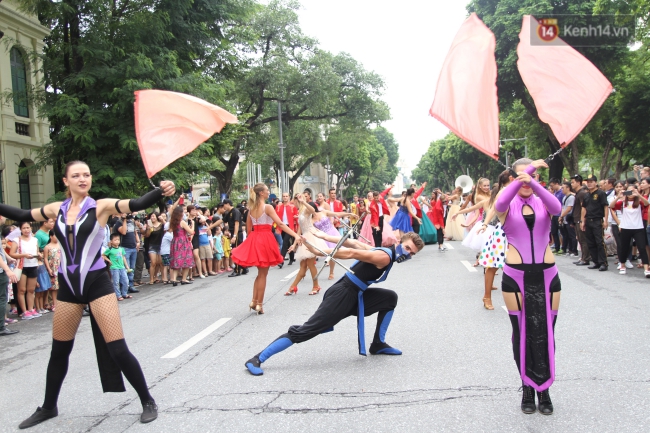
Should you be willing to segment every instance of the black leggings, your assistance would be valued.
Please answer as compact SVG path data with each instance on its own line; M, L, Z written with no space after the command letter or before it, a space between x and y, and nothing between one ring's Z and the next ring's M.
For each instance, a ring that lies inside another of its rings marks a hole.
M437 241L439 245L442 245L444 243L444 239L443 228L441 227L439 228L437 228Z
M618 244L618 254L620 263L625 263L631 250L631 239L635 240L639 255L644 265L649 264L646 248L647 241L645 228L640 228L638 229L620 229L619 232L620 241Z

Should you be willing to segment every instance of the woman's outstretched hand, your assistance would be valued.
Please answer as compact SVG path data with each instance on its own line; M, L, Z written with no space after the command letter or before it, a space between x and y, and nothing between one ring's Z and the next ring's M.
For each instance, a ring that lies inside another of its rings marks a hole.
M172 196L175 192L175 186L173 182L171 181L161 181L160 184L160 188L161 188L163 192L163 196Z

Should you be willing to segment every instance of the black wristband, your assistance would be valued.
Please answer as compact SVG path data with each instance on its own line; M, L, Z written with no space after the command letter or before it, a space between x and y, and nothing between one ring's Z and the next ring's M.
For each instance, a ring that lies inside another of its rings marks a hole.
M34 222L35 220L32 215L31 209L21 209L8 205L4 204L0 204L0 215L13 220L16 221Z
M162 189L157 188L138 198L129 200L129 208L131 212L135 212L146 209L152 206L158 202L163 196Z

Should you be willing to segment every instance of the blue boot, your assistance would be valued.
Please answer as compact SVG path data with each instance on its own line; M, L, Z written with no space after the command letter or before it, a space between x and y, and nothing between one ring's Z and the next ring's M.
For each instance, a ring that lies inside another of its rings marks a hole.
M267 359L291 346L293 343L288 337L282 336L272 343L260 353L247 361L245 365L248 370L252 375L257 376L263 375L263 371L261 368L261 363L265 362Z
M391 310L384 313L380 313L378 317L378 322L373 342L369 348L369 352L374 355L384 354L385 355L402 355L401 351L392 347L385 343L385 336L395 310Z

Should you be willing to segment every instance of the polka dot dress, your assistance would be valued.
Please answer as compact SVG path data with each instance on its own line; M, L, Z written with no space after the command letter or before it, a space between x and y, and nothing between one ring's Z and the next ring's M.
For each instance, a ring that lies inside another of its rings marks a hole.
M504 232L501 227L500 222L495 226L488 226L483 238L484 242L480 253L479 260L480 265L487 268L502 268L505 262L505 257L507 249L507 240Z

